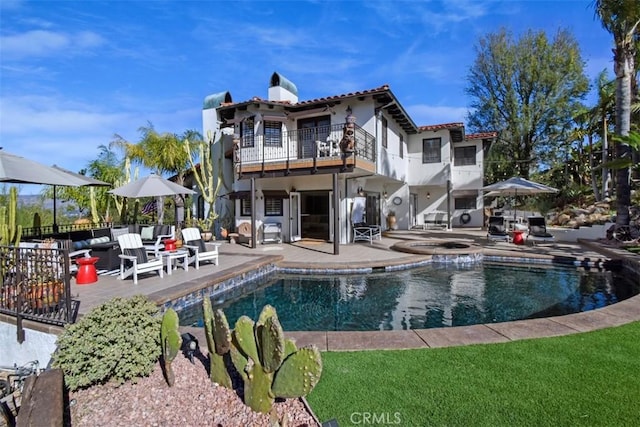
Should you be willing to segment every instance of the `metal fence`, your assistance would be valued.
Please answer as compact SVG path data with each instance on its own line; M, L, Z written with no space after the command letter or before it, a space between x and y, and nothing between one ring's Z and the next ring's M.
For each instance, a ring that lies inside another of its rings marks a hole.
M0 313L16 317L18 342L24 342L23 319L62 326L66 324L75 322L78 313L79 301L71 300L70 281L70 261L68 249L59 249L57 242L40 242L38 243L21 243L20 247L6 246L0 246L0 271L2 279L2 284L0 290Z

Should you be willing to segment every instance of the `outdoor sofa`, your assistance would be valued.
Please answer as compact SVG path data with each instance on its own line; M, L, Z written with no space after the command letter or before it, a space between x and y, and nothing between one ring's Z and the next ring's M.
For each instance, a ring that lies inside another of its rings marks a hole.
M91 255L99 258L95 265L98 270L114 270L119 268L120 262L119 256L121 252L118 243L118 236L122 234L131 233L135 233L140 234L145 247L157 250L161 249L162 240L175 237L175 226L169 225L158 225L132 224L107 228L87 229L78 230L62 233L57 233L52 236L54 239L67 240L72 240L72 250L91 249Z

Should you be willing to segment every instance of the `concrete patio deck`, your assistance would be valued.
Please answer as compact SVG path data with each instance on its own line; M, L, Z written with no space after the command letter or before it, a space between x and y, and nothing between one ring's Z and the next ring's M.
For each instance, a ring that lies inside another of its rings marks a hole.
M627 257L640 257L623 251L604 247L597 243L571 243L559 242L550 244L517 246L509 243L487 241L485 231L478 229L466 229L450 231L426 230L390 232L371 244L364 242L340 246L338 255L333 255L333 243L305 241L293 243L259 245L255 250L243 245L224 243L220 246L220 262L218 266L204 264L197 270L190 266L189 271L179 269L161 279L151 276L140 278L137 286L130 279L120 280L115 277L100 276L98 282L88 285L77 285L72 279L72 296L80 301L80 315L86 313L96 306L116 296L146 295L153 301L159 304L254 269L266 264L276 263L279 267L309 269L347 269L411 264L428 259L431 255L416 255L399 252L389 249L396 243L416 240L465 242L481 245L484 255L508 258L537 258L561 262L574 261L598 265L612 259ZM314 344L324 351L424 348L499 342L571 334L624 324L640 320L640 295L611 306L593 311L557 317L468 326L418 330L355 332L286 332L301 345ZM205 342L203 331L197 328L186 328L202 341Z

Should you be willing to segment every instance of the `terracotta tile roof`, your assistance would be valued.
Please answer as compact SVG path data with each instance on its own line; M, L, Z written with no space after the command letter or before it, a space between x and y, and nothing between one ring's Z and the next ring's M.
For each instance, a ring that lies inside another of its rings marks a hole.
M387 91L389 90L389 84L385 84L377 88L360 91L352 92L344 94L326 97L303 101L297 103L296 105L305 105L317 103L321 103L350 97L359 96L363 96L376 93Z
M456 122L458 123L451 123L441 124L431 125L419 126L418 129L419 132L426 131L433 131L446 129L450 129L459 128L464 126L464 124L462 123Z
M465 138L467 140L479 139L496 138L498 134L498 133L494 131L495 132L486 132L471 134L467 134Z
M363 96L389 91L389 84L385 84L380 87L366 90L319 98L292 103L288 100L284 101L278 101L265 99L258 96L253 96L251 99L244 101L228 103L222 103L221 106L226 107L237 106L254 102L259 102L263 103L285 105L294 107L311 105L318 103L324 103L336 100L357 96Z

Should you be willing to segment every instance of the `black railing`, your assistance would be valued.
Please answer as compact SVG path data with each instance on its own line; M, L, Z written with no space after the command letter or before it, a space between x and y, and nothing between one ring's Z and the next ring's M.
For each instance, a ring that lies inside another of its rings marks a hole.
M25 338L21 320L25 319L62 326L66 324L75 322L79 305L79 301L72 301L70 287L70 261L68 249L59 249L57 242L44 242L40 243L23 243L20 247L8 246L0 246L0 271L2 279L2 284L0 288L0 313L15 316L17 321L18 342L22 342Z
M42 239L60 234L70 233L71 232L81 230L85 230L101 228L108 228L112 227L113 223L107 222L102 222L95 224L90 223L80 224L59 224L55 227L51 225L36 227L23 227L22 232L22 239Z
M344 134L344 124L334 124L334 125L309 128L283 132L281 138L276 138L272 135L253 135L242 137L240 141L239 156L236 160L243 164L250 164L332 157L340 158L344 155L340 148L340 143ZM354 155L372 162L376 161L376 153L375 138L365 130L355 125L355 147L353 151Z

